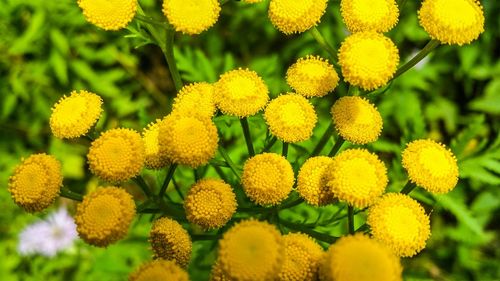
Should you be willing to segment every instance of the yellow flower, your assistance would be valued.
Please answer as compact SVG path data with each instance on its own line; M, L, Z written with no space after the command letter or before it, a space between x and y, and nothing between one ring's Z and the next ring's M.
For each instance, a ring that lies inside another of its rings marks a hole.
M246 69L237 69L225 73L220 76L219 80L215 85L214 91L215 93L215 100L218 107L224 114L228 115L237 116L241 118L250 116L256 114L265 106L269 99L269 91L265 83L262 79L256 72Z
M202 82L200 83L194 83L184 86L177 95L177 96L174 100L172 107L173 107L172 112L177 113L184 116L189 115L195 115L201 117L208 118L212 118L214 115L216 110L214 98L214 86L211 84Z
M79 92L73 91L69 97L64 96L56 103L52 109L52 113L50 117L50 127L55 137L63 139L64 138L75 138L86 134L99 118L102 112L102 99L96 94L85 91L81 91Z
M277 280L282 281L313 281L318 279L318 273L319 265L324 253L321 247L311 238L307 235L299 233L290 233L282 237L285 245L283 266L282 266Z
M478 38L480 34L484 32L484 17L482 7L479 1L475 0L424 0L418 13L420 24L432 38L438 40L443 43L460 45L467 44Z
M207 164L209 160L214 157L218 146L218 135L216 126L210 119L187 115L169 114L159 125L159 136L158 140L161 154L166 156L173 163L185 165L195 168Z
M225 233L219 243L218 259L225 275L231 280L248 281L258 280L263 281L271 281L276 279L279 273L282 264L284 247L281 235L274 225L265 222L261 222L251 219L239 223L234 226Z
M420 204L409 196L401 194L392 193L388 193L381 198L369 208L367 222L370 226L373 237L388 246L398 255L404 257L412 257L425 248L426 242L430 235L430 225L429 218Z
M276 136L279 139L291 143L303 141L310 138L317 121L317 116L314 108L308 100L302 96L297 94L288 93L288 94L281 95L270 102L266 108L264 117L272 134Z
M299 171L297 179L297 190L300 196L309 204L316 206L323 206L335 202L335 197L327 185L327 169L332 162L333 164L333 159L325 156L318 156L307 159Z
M312 56L308 55L307 57L298 59L296 63L289 67L286 74L286 78L288 85L298 93L306 97L320 97L324 96L335 89L339 82L339 78L333 66L324 59L318 56Z
M158 119L155 121L150 123L147 127L143 129L142 136L145 148L145 166L150 169L160 169L168 165L169 162L166 156L160 153L160 148L158 143L159 129L159 124L162 120Z
M228 277L226 275L223 270L223 269L219 260L217 259L214 263L211 270L210 275L209 281L230 281L232 280Z
M102 133L100 137L92 142L87 157L91 172L102 179L113 182L119 182L128 180L139 174L144 165L145 153L144 143L139 133L130 129L118 128L120 129L112 129Z
M244 165L241 180L242 185L245 192L248 197L257 204L262 205L276 205L286 198L291 191L294 183L294 173L291 165L283 156L273 153L262 153L264 154L259 154L247 160Z
M163 12L168 19L169 23L173 25L176 31L191 35L199 34L214 25L218 19L221 8L218 0L163 0Z
M399 258L395 255L384 245L362 234L341 237L335 244L330 247L323 259L320 266L321 281L402 281L402 268Z
M366 144L377 140L382 130L383 122L382 118L375 106L363 98L355 96L345 96L337 100L331 109L332 118L336 129L341 137L352 143L359 144Z
M345 201L350 205L359 208L363 208L372 204L378 197L382 195L387 185L388 180L384 163L374 154L365 149L348 149L333 158L333 163L329 165L327 175L327 184L331 189L334 195L340 200Z
M162 217L154 222L151 230L149 240L151 244L154 255L154 258L160 258L169 260L173 260L182 267L186 267L190 261L192 250L192 241L187 231L176 221L166 217Z
M100 0L78 0L78 5L83 11L83 13L87 21L105 30L118 30L126 27L131 22L135 15L137 10L137 0L108 0L104 1Z
M432 140L417 140L408 144L402 155L402 162L403 166L408 172L410 181L432 193L446 193L452 190L456 185L458 181L458 168L456 159L452 152L442 144L436 142Z
M286 34L301 33L317 25L325 12L327 5L327 0L305 0L301 1L279 0L271 0L269 6L268 14L271 22L277 29Z
M8 189L11 194L12 198L16 204L31 213L42 211L51 205L59 194L62 183L61 164L54 156L43 154L34 154L27 158L22 160L22 163L17 166L9 180Z
M88 244L100 247L105 247L125 237L128 232L129 227L136 212L134 200L131 195L121 188L113 187L100 188L84 197L83 201L77 205L75 220L79 236Z
M351 35L344 40L339 50L338 58L345 81L354 86L358 86L365 90L372 90L385 85L393 76L397 69L399 58L398 49L390 39L381 34L373 32L360 32Z
M192 223L199 225L206 229L219 228L225 225L236 211L237 204L235 195L230 185L221 180L213 179L203 179L196 182L190 189L185 199L184 204L187 219Z
M364 31L387 32L395 26L398 20L399 10L395 0L341 0L341 15L349 31L353 33L356 32Z
M141 265L137 270L130 274L129 281L162 281L166 280L175 281L189 281L189 277L187 272L181 268L174 262L170 260L164 260L161 259L157 260L150 261Z

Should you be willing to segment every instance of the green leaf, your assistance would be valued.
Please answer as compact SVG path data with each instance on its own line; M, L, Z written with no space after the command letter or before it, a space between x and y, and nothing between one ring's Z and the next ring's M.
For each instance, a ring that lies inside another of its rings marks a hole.
M485 237L485 234L480 223L475 219L467 208L461 201L456 198L453 198L449 193L444 195L433 195L433 196L439 204L441 206L445 209L451 212L457 219L459 221L469 228L472 232L481 237Z

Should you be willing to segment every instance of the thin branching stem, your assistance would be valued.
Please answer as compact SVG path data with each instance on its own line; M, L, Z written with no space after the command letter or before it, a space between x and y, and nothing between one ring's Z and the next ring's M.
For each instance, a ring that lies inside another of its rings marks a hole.
M250 157L251 157L255 155L255 151L253 145L253 143L249 127L248 121L246 117L242 118L241 117L240 121L243 131L247 147L248 152Z

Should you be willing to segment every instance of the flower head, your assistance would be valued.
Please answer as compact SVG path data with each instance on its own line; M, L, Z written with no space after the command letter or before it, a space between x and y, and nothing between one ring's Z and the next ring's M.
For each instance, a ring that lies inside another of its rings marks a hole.
M413 256L419 252L425 247L426 241L430 235L430 225L429 218L420 204L409 196L401 194L389 193L382 197L374 204L369 208L367 222L370 226L373 237L391 248L398 256L409 257Z
M382 195L388 183L387 172L386 168L383 162L374 154L365 149L348 149L333 158L333 163L329 165L327 175L327 184L335 196L340 200L345 201L350 205L359 208L363 208L372 204L378 197Z
M100 247L105 247L125 237L136 211L134 201L131 195L122 188L114 187L100 188L93 192L85 196L82 202L78 204L75 216L75 220L79 236L88 244Z
M72 91L69 97L64 96L56 103L52 109L52 113L50 117L50 126L53 133L57 138L75 138L86 134L99 118L102 112L102 98L95 94L85 91L79 91L81 92Z
M221 8L218 0L163 0L163 12L168 19L169 23L173 25L176 31L191 35L199 34L214 25L218 19Z
M279 0L271 0L269 6L268 14L271 22L277 29L286 34L301 33L318 24L322 16L325 12L327 5L327 0L309 0L301 1Z
M228 277L226 275L223 270L223 269L219 260L217 259L212 266L212 269L211 269L209 281L230 281L232 280Z
M456 159L452 152L442 144L436 142L432 140L417 140L408 144L402 154L402 162L403 166L408 172L410 181L425 189L430 192L437 193L447 193L455 187L458 181L458 167Z
M55 157L45 154L35 154L22 161L15 169L13 175L9 178L8 189L15 203L30 213L42 211L52 204L59 194L62 183L61 164Z
M265 222L261 222L254 220L247 220L237 224L227 231L219 242L218 258L223 271L230 280L250 281L257 280L268 281L275 280L279 273L283 260L283 251L284 247L281 235L274 225Z
M87 21L105 30L118 30L126 27L131 22L135 15L137 10L137 0L109 0L105 1L99 0L78 0L78 5L83 11L83 13Z
M364 281L368 280L375 281L402 281L402 268L399 258L395 255L384 245L362 234L357 234L348 236L341 237L335 244L331 245L320 266L320 272L321 280L328 281Z
M424 0L418 13L420 24L429 34L431 38L438 40L443 43L460 45L467 44L478 38L480 34L484 32L484 16L482 8L479 1L475 0Z
M395 0L341 0L341 15L349 31L354 32L367 31L386 32L393 28L398 21L399 11Z
M161 281L165 280L180 281L189 281L189 277L187 272L177 265L174 261L168 260L159 259L144 263L140 267L130 274L129 281Z
M204 82L200 83L194 83L184 86L177 95L177 96L174 100L172 107L173 107L172 111L181 115L194 115L205 118L212 118L215 113L216 109L214 98L214 85Z
M372 90L385 85L393 76L396 71L399 60L399 56L398 49L390 39L381 34L373 32L361 32L353 34L346 38L340 47L338 57L344 79L354 86L358 86L366 90Z
M144 143L145 151L145 163L144 161L146 167L152 169L160 169L168 165L169 163L168 159L164 154L160 153L160 147L158 142L159 132L159 124L161 121L161 119L157 119L157 120L151 123L145 128L143 130L142 135L142 139Z
M352 143L359 144L366 144L377 140L382 130L383 122L382 118L375 106L365 99L357 96L345 96L338 99L332 107L331 112L335 127L339 134L346 140Z
M277 280L284 281L304 281L302 280L312 281L318 279L318 273L319 265L324 253L321 247L311 238L307 235L300 233L290 233L282 237L285 245L283 266L282 266Z
M327 185L327 174L329 165L333 162L332 158L324 156L318 156L307 159L306 161L300 169L297 178L297 190L300 196L309 204L316 206L323 206L331 203L335 201L335 196Z
M187 219L192 223L197 224L206 229L219 228L226 224L235 212L237 207L236 198L231 186L223 181L215 179L203 179L196 182L190 189L185 199L184 203Z
M276 205L286 198L291 191L294 183L294 173L291 165L283 156L273 153L262 153L264 154L259 154L247 160L244 165L241 180L242 185L245 192L248 197L257 204L262 205Z
M278 138L286 142L298 142L306 140L310 138L313 130L317 122L317 116L313 106L307 99L300 95L288 93L288 94L281 95L270 102L266 108L264 117L272 134Z
M290 87L300 94L306 97L320 97L324 96L335 89L339 81L338 75L332 65L330 64L324 59L318 56L312 56L308 55L307 57L298 59L296 63L289 67L286 74L286 80Z
M154 221L150 234L149 239L154 253L154 257L169 260L173 260L182 267L186 267L190 261L192 249L192 241L187 231L176 221L167 217L163 217Z
M87 157L91 172L100 178L108 181L115 182L126 181L139 174L144 165L145 155L145 146L139 133L130 129L119 128L109 130L104 132L95 140L91 144Z
M224 114L228 115L237 116L241 118L250 116L256 114L265 106L269 99L269 91L264 81L256 72L246 69L236 69L222 74L219 79L214 88L215 94L215 99L217 106Z

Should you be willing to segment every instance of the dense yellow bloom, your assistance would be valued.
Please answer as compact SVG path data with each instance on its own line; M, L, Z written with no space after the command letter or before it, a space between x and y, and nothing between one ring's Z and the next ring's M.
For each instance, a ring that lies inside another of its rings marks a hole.
M395 0L341 0L341 15L347 27L350 32L370 31L381 32L387 32L395 26L398 20L399 10Z
M242 186L247 196L258 205L276 205L286 198L291 191L294 183L294 173L291 164L283 156L273 153L263 153L250 158L245 162L241 179Z
M430 223L429 218L420 204L409 196L402 194L392 193L388 193L381 198L369 208L367 222L370 226L373 237L391 248L398 256L409 257L414 256L424 248L430 235Z
M338 75L332 65L330 64L324 59L318 56L312 56L308 55L307 57L298 59L296 63L289 67L286 74L286 78L288 85L298 93L306 97L320 97L324 96L335 89L339 81Z
M206 229L219 228L226 224L235 212L237 205L236 198L231 186L223 181L216 179L203 179L196 182L190 189L184 201L184 207L186 211L186 216L189 222L199 225Z
M163 217L154 221L149 238L154 254L154 258L158 258L170 260L174 260L178 264L183 267L187 266L190 260L192 251L192 241L187 231L176 221L167 217Z
M129 180L139 174L144 165L145 153L145 149L143 141L139 133L130 129L118 128L120 129L112 129L102 133L100 137L92 142L87 156L90 169L93 174L105 180L113 182L117 182Z
M316 206L323 206L331 203L335 201L335 197L330 189L327 185L327 169L333 161L332 158L324 156L318 156L307 159L299 171L297 178L297 190L300 196L309 204Z
M211 269L209 281L230 281L232 280L228 277L226 275L223 270L223 269L219 260L216 260L212 266L212 269Z
M382 130L383 122L382 118L376 107L365 99L357 96L345 96L338 99L332 107L331 112L334 125L340 136L351 143L360 144L366 144L377 140Z
M353 34L346 38L340 47L338 57L344 79L352 85L360 87L365 90L372 90L385 85L393 76L397 69L399 61L399 56L398 49L390 39L381 34L373 32L361 32Z
M480 34L484 32L484 16L482 8L479 1L475 0L424 0L418 14L420 23L424 29L428 32L431 38L438 40L443 43L460 45L467 44L478 38Z
M30 213L42 211L52 204L59 194L62 183L61 164L55 157L45 154L34 154L26 159L23 159L21 164L16 167L11 177L9 178L8 189L15 203Z
M131 195L121 188L113 187L100 188L84 197L83 201L77 205L75 217L75 222L77 226L77 230L80 237L89 244L100 247L105 247L125 237L128 232L129 227L136 212L134 200Z
M301 33L318 24L322 16L325 12L327 5L327 0L305 0L301 1L279 0L271 0L269 6L268 15L271 22L277 29L286 34Z
M355 234L357 235L344 236L331 246L324 257L320 267L321 281L398 281L402 280L402 268L399 258L395 255L384 245L362 234Z
M87 21L105 30L118 30L126 27L131 22L135 15L137 10L137 0L108 0L104 1L100 0L78 0L78 5L83 11L83 13Z
M160 149L158 141L159 131L159 124L162 120L158 119L151 123L143 130L142 134L142 138L144 143L145 149L145 167L152 169L159 169L168 166L169 162L166 156L160 153Z
M79 137L88 133L90 129L98 120L102 112L102 99L97 95L83 90L79 92L73 91L69 97L64 96L56 103L52 109L52 113L50 117L50 127L55 137L63 139L64 138L74 138Z
M169 23L173 25L176 31L192 35L199 34L214 25L218 19L221 8L218 0L163 0L163 12L168 19Z
M215 85L215 100L218 107L224 114L228 115L237 116L241 118L250 116L256 114L265 106L269 99L269 91L263 79L255 72L248 69L237 69L225 73L221 75L218 81Z
M282 237L285 244L283 265L280 272L277 280L282 281L317 281L319 265L324 253L320 245L319 245L311 238L307 235L299 233L291 233Z
M187 272L181 268L174 262L170 260L166 260L158 259L160 260L155 260L142 264L137 270L130 274L129 281L163 281L167 280L172 281L189 281L189 277Z
M231 280L248 281L260 280L261 281L270 281L275 280L279 273L283 260L283 254L284 246L282 238L275 226L265 222L261 222L254 220L247 220L237 224L227 231L219 242L218 258L224 274Z
M159 125L159 138L158 138L161 154L165 155L173 163L185 165L195 168L207 164L209 160L214 157L218 146L218 135L216 126L210 119L187 115L169 114Z
M177 113L181 115L188 115L190 116L195 115L201 117L208 118L212 118L215 113L216 109L214 97L214 85L204 82L199 83L194 83L184 86L177 95L177 96L174 100L172 107L172 112Z
M288 94L281 95L270 102L266 108L264 117L272 134L276 136L279 139L291 143L303 141L309 139L317 122L317 116L314 108L308 100L302 96L297 94L288 93Z
M363 208L372 204L378 197L382 195L387 185L388 181L385 164L374 154L365 149L348 149L333 158L333 162L329 165L327 175L327 184L331 189L334 195L340 200L345 201L350 205L359 208Z
M442 144L436 142L432 140L417 140L408 144L402 154L402 162L403 166L408 172L410 181L430 192L437 193L447 193L455 187L458 181L458 167L456 159L452 152Z

